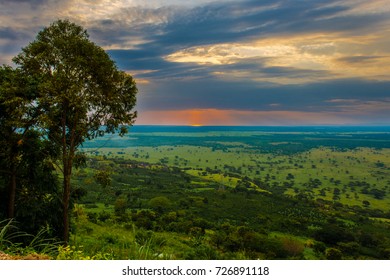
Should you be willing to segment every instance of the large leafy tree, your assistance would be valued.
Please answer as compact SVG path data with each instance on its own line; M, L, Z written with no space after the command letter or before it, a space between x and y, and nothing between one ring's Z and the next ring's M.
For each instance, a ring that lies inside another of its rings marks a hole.
M25 75L18 69L14 69L8 66L0 66L0 73L0 192L0 218L12 218L19 222L19 229L28 232L35 233L44 227L53 229L52 233L57 236L62 226L58 219L58 208L59 204L58 193L58 182L56 174L50 159L57 154L54 146L42 136L41 132L37 129L36 122L40 113L35 101L37 92L36 88L37 84L30 76Z
M0 69L0 161L0 174L3 179L3 184L7 186L6 190L7 204L6 216L9 218L15 218L15 205L16 199L18 170L22 162L23 154L23 146L30 135L29 132L34 125L36 114L35 107L33 103L34 97L34 83L29 77L22 75L19 70L15 70L8 66L1 66Z
M69 239L69 209L71 193L71 181L72 169L76 161L78 149L86 139L97 137L105 134L118 132L123 136L127 131L127 127L133 123L137 113L133 110L136 102L137 87L132 77L124 72L118 70L115 64L103 49L90 41L86 30L79 26L66 20L58 20L38 33L36 39L23 49L19 55L15 57L14 61L24 73L38 81L38 95L35 102L40 109L39 125L47 134L47 138L60 148L60 162L58 166L63 175L63 194L62 198L63 210L63 238L66 243Z

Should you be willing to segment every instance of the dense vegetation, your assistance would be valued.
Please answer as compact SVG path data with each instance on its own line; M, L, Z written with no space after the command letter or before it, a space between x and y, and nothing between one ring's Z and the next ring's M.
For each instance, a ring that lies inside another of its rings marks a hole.
M266 150L269 144L257 143L256 149L250 144L253 137L259 139L259 131L251 132L243 128L240 139L232 130L200 132L195 129L188 133L177 127L177 132L156 132L156 128L148 128L149 132L139 131L147 128L134 127L131 139L103 139L86 143L85 151L91 153L86 168L77 171L74 183L83 189L84 196L80 198L74 213L73 244L88 255L95 255L104 252L111 258L200 259L388 259L390 242L389 181L389 149L380 147L387 144L378 139L365 147L351 149L340 144L332 147L305 145L313 140L305 133L293 134L294 144L305 148L301 151L282 150L278 152ZM289 145L279 138L287 139L290 135L267 132L265 139L273 140L274 145ZM135 139L149 135L150 146L133 147ZM390 137L386 131L377 139ZM337 132L332 132L333 137L343 137ZM349 132L365 139L362 133ZM107 140L104 149L100 145ZM203 140L194 143L195 138Z
M293 132L280 134L276 132L246 131L235 132L226 127L224 131L199 132L195 129L186 133L177 128L177 132L156 132L155 128L136 127L132 129L130 138L107 137L86 142L83 151L88 155L85 166L77 169L72 179L73 193L70 246L50 251L54 258L81 259L87 258L100 259L298 259L390 259L390 213L389 148L381 148L389 142L379 140L390 136L388 132L378 132L381 136L375 141L367 142L365 147L353 148L345 147L340 143L334 146L311 146L310 132ZM134 147L134 143L140 136L147 138L149 133L149 145ZM363 132L348 132L356 137L366 138ZM302 150L296 151L287 148L296 145L302 146ZM276 150L269 150L268 146L284 146ZM253 138L262 140L253 147ZM343 132L332 132L334 138ZM291 133L294 142L287 141ZM195 144L193 138L202 139Z

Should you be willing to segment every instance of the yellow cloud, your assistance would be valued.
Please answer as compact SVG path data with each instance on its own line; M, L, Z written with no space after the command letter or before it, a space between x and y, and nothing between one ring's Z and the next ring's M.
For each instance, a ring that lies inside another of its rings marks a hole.
M324 34L326 33L287 36L242 43L218 44L192 47L176 52L164 57L167 61L181 63L194 63L202 65L227 65L238 64L246 60L251 60L254 64L257 58L259 69L254 75L253 69L248 69L215 71L214 74L222 78L225 76L255 80L273 82L284 84L310 82L321 80L343 78L359 78L381 80L390 80L390 47L384 47L377 49L378 42L390 42L390 32L365 36L343 37L343 34ZM283 67L287 69L307 70L308 76L297 77L292 71L290 75L284 72L284 76L277 76L273 77L261 71L262 67ZM372 56L374 55L378 58L359 63L349 63L341 58L347 57ZM311 76L309 71L323 71L328 74Z

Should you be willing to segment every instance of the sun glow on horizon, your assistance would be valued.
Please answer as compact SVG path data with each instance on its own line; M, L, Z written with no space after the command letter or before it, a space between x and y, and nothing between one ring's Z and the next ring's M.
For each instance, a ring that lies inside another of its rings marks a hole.
M359 112L371 111L379 108L383 111L387 110L388 104L371 103L367 104L360 104L359 102L351 100L334 99L328 102L339 103L338 110L331 114L327 111L312 112L298 111L276 110L269 111L235 110L203 109L179 110L143 111L136 124L147 125L183 125L192 127L230 125L327 125L331 124L338 125L354 124L358 123L355 119L364 120L365 115L360 115Z

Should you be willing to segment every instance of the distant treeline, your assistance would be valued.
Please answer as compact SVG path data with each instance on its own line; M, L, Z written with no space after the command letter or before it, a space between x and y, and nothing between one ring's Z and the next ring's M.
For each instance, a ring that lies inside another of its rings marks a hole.
M162 127L134 127L130 136L122 138L117 137L112 139L108 136L90 141L86 141L83 146L85 148L94 148L103 147L121 148L147 146L151 147L164 146L187 145L208 147L223 150L228 146L232 146L236 145L242 147L239 143L244 142L247 144L246 149L258 149L264 152L283 154L297 153L322 146L325 147L333 147L339 149L352 149L360 147L366 147L378 149L383 148L390 148L390 132L361 132L357 133L347 132L338 132L312 133L305 132L299 133L276 133L258 134L259 130L255 127L251 128L235 127L228 127L233 128L240 129L243 134L233 133L230 135L214 135L214 133L197 135L200 131L191 127L177 127L177 131L174 130L175 127ZM185 133L185 135L179 135L180 132ZM224 133L228 129L224 127ZM157 131L160 135L154 135ZM255 132L250 135L251 131Z

